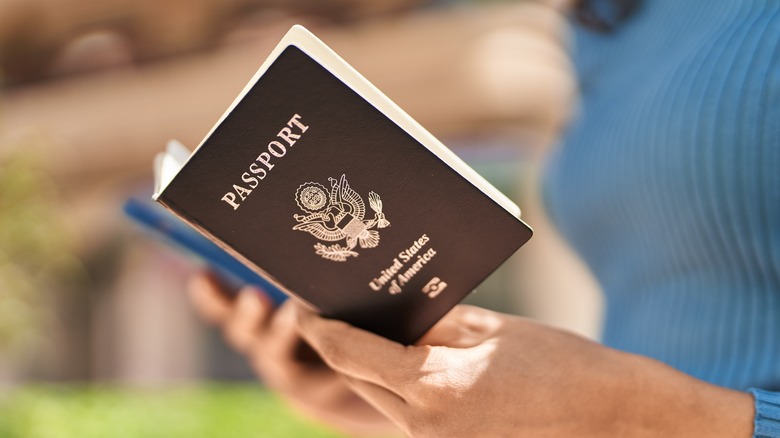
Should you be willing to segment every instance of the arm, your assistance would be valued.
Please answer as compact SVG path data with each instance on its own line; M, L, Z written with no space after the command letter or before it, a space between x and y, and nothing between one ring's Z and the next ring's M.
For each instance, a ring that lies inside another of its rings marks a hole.
M651 359L610 349L571 334L524 319L467 306L458 306L429 332L418 346L405 347L343 323L321 318L300 307L296 308L299 331L331 367L344 376L353 389L411 436L528 436L711 437L750 437L753 429L754 407L750 394L717 387L693 378Z
M764 391L756 389L751 389L750 393L754 396L755 404L754 438L780 438L780 393Z

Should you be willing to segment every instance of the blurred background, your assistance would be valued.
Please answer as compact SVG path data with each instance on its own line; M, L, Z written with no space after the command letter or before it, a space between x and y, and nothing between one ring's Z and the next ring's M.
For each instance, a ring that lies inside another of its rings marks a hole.
M0 437L235 437L341 436L300 417L263 388L245 362L221 342L220 334L205 326L192 312L184 290L189 275L198 268L193 261L149 237L124 218L120 207L127 197L151 195L151 160L170 137L196 147L292 23L304 24L401 106L522 207L524 217L535 229L536 237L469 298L469 303L532 317L594 337L598 334L599 293L591 278L547 223L538 195L536 178L546 150L554 144L576 101L576 87L569 68L566 18L551 1L321 0L0 0Z

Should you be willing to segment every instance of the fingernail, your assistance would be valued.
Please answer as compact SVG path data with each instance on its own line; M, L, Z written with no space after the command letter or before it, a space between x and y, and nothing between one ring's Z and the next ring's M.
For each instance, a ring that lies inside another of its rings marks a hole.
M259 295L263 293L261 290L253 286L247 285L248 286L244 286L239 290L239 294L246 294Z
M238 295L237 304L238 308L242 310L247 312L254 311L259 308L261 304L259 300L258 292L247 287L241 290Z
M266 291L262 289L255 286L245 286L241 291L247 291L252 294L256 297L260 304L264 309L269 311L273 310L276 306L273 300Z

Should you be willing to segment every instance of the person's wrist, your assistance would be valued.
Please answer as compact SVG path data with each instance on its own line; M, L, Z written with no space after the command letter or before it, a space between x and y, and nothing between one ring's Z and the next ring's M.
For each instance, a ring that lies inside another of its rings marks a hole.
M615 425L621 432L619 436L698 437L708 437L751 438L753 429L754 403L750 394L713 385L694 378L654 360L640 356L628 355L629 370L627 384L620 393L623 406L621 415Z

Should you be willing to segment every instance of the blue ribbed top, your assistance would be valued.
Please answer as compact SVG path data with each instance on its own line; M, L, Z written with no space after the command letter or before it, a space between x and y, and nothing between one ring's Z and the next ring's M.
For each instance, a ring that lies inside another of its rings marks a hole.
M559 149L552 155L544 185L546 204L555 222L590 267L604 289L606 306L603 340L606 345L656 358L703 380L738 389L758 388L780 391L780 0L646 0L641 10L613 34L603 35L575 28L575 59L581 86L580 108ZM780 437L780 411L776 394L760 392L758 404L778 416L757 416L756 436ZM762 430L775 430L775 434L758 434Z

